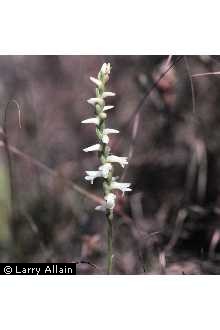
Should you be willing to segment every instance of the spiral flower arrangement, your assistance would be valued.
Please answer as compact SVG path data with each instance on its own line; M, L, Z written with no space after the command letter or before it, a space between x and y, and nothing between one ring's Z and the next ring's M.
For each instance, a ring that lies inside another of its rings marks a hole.
M123 169L125 165L128 164L127 157L122 157L116 156L111 153L111 149L109 145L109 134L119 134L118 130L111 128L106 128L107 112L115 107L111 105L106 105L106 98L115 96L115 94L106 90L106 85L109 80L109 78L111 67L110 63L104 63L99 72L97 78L90 77L91 82L96 85L96 97L91 98L87 101L95 110L95 117L90 118L82 121L83 124L95 124L96 128L96 135L98 139L98 143L82 150L85 152L90 152L94 151L98 152L98 157L101 163L97 170L86 171L85 179L92 184L96 178L102 178L103 182L104 202L103 204L96 207L95 209L105 212L108 224L108 251L107 270L107 274L110 274L112 269L112 228L113 212L116 202L116 195L112 192L115 190L121 190L123 194L128 191L131 191L130 183L124 183L118 182L116 177L113 176L114 168L113 163L119 163Z

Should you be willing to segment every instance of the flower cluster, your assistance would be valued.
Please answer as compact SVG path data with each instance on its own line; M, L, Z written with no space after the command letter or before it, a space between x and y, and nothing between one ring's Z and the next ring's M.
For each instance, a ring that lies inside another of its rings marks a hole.
M110 146L108 145L109 141L109 135L119 133L118 129L106 128L107 111L114 108L114 106L105 104L105 98L115 96L115 93L109 92L105 90L106 84L108 82L111 69L110 63L104 63L102 66L97 78L91 77L89 78L96 86L96 97L88 99L88 103L94 107L95 111L95 117L90 118L82 121L83 124L96 124L96 134L98 139L98 143L84 149L84 152L97 151L101 164L98 168L98 170L86 171L85 179L93 184L93 182L97 177L103 178L103 187L105 196L104 197L105 203L96 207L96 210L106 211L107 210L113 210L115 206L116 195L112 191L117 189L122 191L123 195L127 191L131 191L130 183L123 183L117 182L117 178L113 176L113 163L118 163L123 167L128 164L127 157L120 157L111 154Z

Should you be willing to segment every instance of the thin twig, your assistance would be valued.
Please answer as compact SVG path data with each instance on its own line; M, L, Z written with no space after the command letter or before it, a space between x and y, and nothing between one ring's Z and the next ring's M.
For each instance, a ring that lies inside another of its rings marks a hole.
M18 110L18 115L19 127L22 128L21 125L21 109L19 104L16 99L12 99L11 102L11 103L15 103L16 106Z
M205 73L194 74L190 76L193 78L202 77L206 76L215 75L220 75L220 72L207 72Z

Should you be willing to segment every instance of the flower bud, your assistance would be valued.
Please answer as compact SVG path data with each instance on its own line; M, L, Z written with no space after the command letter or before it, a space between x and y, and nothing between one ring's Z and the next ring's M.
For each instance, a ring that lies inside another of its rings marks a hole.
M99 114L99 118L103 120L105 120L107 117L106 113L102 112Z

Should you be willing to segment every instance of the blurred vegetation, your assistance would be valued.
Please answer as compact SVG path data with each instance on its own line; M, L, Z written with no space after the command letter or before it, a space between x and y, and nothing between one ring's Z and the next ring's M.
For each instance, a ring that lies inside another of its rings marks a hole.
M113 68L109 85L111 90L116 93L115 108L109 117L109 126L121 130L120 137L112 137L111 142L114 154L131 155L129 167L122 172L123 180L132 183L133 191L124 198L120 196L114 220L114 274L220 274L220 111L220 75L192 76L199 73L220 71L220 57L214 56L0 56L0 107L3 114L8 102L13 99L19 104L21 111L21 128L13 103L7 109L7 123L2 122L2 127L7 126L8 151L1 144L0 189L0 261L35 262L59 262L88 261L96 267L85 263L78 266L78 274L102 274L105 270L106 246L106 224L103 215L93 210L101 196L99 184L89 185L84 181L84 170L97 168L96 156L84 154L81 149L95 142L94 130L90 127L82 128L80 122L91 114L91 109L85 101L93 95L93 87L88 78L97 72L103 62L111 62ZM11 169L7 168L9 155Z
M0 167L0 243L2 247L9 247L11 240L10 222L11 212L11 198L10 189L9 174L7 168L3 163Z

